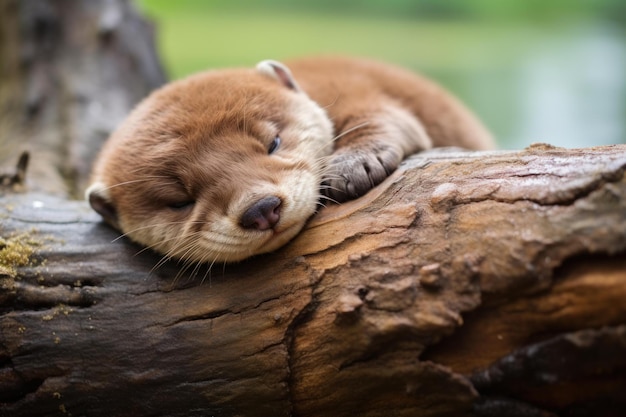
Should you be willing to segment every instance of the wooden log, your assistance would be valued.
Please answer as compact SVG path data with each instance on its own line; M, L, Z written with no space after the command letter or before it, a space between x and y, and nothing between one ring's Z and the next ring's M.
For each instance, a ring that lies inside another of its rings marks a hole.
M0 416L76 415L105 416L167 415L172 416L473 416L621 415L626 406L623 394L626 378L626 145L570 150L538 145L519 152L430 151L410 158L384 183L359 200L321 210L297 238L279 251L232 265L180 265L175 262L160 263L160 257L129 242L104 225L84 202L63 200L43 194L8 194L0 198Z

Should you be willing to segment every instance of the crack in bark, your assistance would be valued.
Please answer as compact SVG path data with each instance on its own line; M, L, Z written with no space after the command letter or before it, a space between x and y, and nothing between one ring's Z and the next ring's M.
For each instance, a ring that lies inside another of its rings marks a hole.
M621 177L616 179L602 177L587 184L585 186L567 193L572 195L565 198L550 198L546 199L540 198L516 198L514 199L498 197L494 197L492 192L488 195L475 197L461 197L455 198L454 205L461 205L491 201L505 204L532 203L542 207L566 207L572 205L579 200L587 198L589 195L621 180Z
M198 321L207 320L212 320L219 317L230 314L236 315L242 312L234 312L228 309L224 309L220 310L212 311L207 313L188 316L185 316L171 322L162 324L163 327L171 327L182 323Z
M84 225L96 225L101 223L97 219L89 220L77 218L72 219L65 221L45 220L40 218L28 219L23 218L8 214L9 218L13 221L23 223L29 225L33 224L36 225ZM91 214L88 215L91 216Z
M280 341L263 346L261 349L256 351L249 354L242 354L241 357L245 358L254 357L260 354L263 354L270 350L274 348L281 347L286 348L286 347L283 340L280 340Z
M310 299L302 308L287 327L281 343L283 343L285 347L287 355L286 362L287 379L285 383L287 387L287 399L289 406L289 415L292 417L297 417L294 404L296 404L294 390L297 384L294 375L294 370L295 366L294 359L296 348L295 344L296 334L299 327L304 325L311 320L320 303L317 295L318 289L323 279L323 272L317 278L311 275L310 295Z
M64 285L60 285L43 287L26 284L18 281L12 283L10 290L11 292L2 297L3 304L8 307L0 307L0 316L15 311L40 311L55 308L62 305L79 308L87 308L92 306L97 303L100 298L96 296L90 287L75 287Z
M58 369L56 371L49 369L40 372L47 377L27 376L16 368L12 359L18 356L14 355L12 358L8 358L0 364L0 405L12 404L17 403L36 393L44 384L47 379L66 375ZM2 345L3 352L7 348Z

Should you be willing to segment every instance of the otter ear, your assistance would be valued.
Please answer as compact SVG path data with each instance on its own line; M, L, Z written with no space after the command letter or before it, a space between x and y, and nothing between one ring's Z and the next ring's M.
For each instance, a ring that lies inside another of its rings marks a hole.
M117 211L110 198L108 191L108 187L102 182L96 182L87 188L85 195L86 200L88 200L92 208L103 217L104 220L111 225L119 230Z
M271 60L266 60L259 62L256 66L257 71L265 75L267 75L277 80L287 87L295 91L300 91L299 87L292 75L288 67L281 63L277 61Z

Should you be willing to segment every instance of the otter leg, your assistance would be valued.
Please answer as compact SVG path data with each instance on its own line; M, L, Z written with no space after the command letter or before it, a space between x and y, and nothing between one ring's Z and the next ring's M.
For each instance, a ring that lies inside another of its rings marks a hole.
M342 202L359 197L380 183L394 171L406 156L432 147L432 141L418 118L398 105L387 105L381 110L353 118L346 122L339 132L335 151L328 161L322 192L330 199L337 202Z

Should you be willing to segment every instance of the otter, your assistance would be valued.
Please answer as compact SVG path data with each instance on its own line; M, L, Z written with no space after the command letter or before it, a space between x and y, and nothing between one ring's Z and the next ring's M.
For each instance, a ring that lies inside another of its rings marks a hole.
M492 148L493 141L486 128L454 97L432 81L407 70L373 60L341 57L314 57L283 63L270 60L262 61L254 68L209 70L169 84L155 91L140 103L105 143L94 165L91 184L86 192L86 199L105 221L131 239L170 258L203 263L234 262L279 248L298 234L323 200L342 202L365 194L392 173L406 156L436 146L457 146L476 150Z

